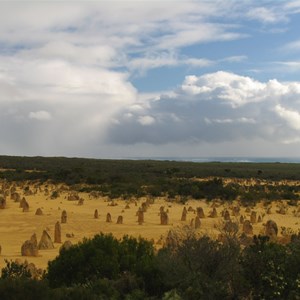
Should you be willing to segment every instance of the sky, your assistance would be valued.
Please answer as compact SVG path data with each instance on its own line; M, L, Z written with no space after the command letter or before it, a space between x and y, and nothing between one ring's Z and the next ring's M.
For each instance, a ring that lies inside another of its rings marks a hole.
M2 1L0 5L0 155L89 157L100 158L151 157L225 157L300 157L300 1L202 0L187 1L177 0L43 1Z

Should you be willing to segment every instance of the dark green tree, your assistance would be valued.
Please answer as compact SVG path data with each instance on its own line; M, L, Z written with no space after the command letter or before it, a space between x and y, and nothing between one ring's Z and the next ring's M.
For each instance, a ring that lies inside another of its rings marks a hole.
M101 233L91 239L87 239L67 250L61 250L59 256L48 264L48 269L47 278L51 287L70 286L77 284L92 284L101 279L111 280L112 284L122 289L123 286L125 294L131 292L131 289L140 289L145 291L150 294L155 294L163 292L160 279L160 274L156 262L154 250L152 243L141 238L137 239L131 237L125 236L120 240L118 240L110 234L105 235Z

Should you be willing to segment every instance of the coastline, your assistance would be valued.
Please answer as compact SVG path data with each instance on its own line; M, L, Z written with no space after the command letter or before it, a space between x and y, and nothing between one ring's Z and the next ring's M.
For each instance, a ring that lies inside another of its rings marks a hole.
M212 162L221 162L244 163L300 163L300 157L124 157L120 158L115 158L122 160L147 160L168 161L199 162L199 163Z

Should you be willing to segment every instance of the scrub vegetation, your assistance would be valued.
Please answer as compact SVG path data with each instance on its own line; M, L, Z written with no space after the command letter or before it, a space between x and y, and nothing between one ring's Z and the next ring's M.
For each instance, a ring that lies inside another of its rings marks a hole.
M224 234L222 240L216 240L185 225L171 230L159 249L149 240L128 236L118 239L111 234L100 233L91 238L86 238L77 244L61 249L58 256L50 262L44 273L33 276L26 264L6 260L6 266L1 269L0 290L1 299L121 299L190 299L300 299L300 233L293 232L290 239L284 244L280 244L263 235L254 235L247 244L242 244L235 234ZM260 201L271 201L279 199L287 199L289 205L297 205L299 195L300 165L293 164L270 163L266 164L244 163L199 163L164 161L102 160L69 158L17 157L1 156L0 161L0 177L9 181L20 181L28 180L42 182L65 183L80 191L98 191L102 195L111 198L125 198L148 196L164 196L170 201L179 201L183 203L188 199L205 199L209 201L218 199L228 202L238 199L247 206Z
M110 299L243 299L298 299L300 295L300 238L296 234L288 245L280 245L269 241L267 237L255 236L251 245L242 248L237 240L233 237L228 237L223 243L213 240L206 236L198 236L192 231L183 228L175 233L171 242L165 244L160 250L156 251L151 242L126 236L119 240L108 234L99 234L91 239L85 239L80 243L68 249L61 250L59 256L48 264L48 269L40 279L33 279L22 264L18 265L10 262L2 269L2 276L0 280L0 289L1 299Z
M283 182L287 180L300 181L300 165L283 163L222 163L218 162L204 163L143 160L108 160L54 157L50 158L42 157L22 157L0 156L0 168L4 169L0 173L0 177L12 181L35 180L44 182L49 180L55 183L63 182L80 191L99 191L103 196L107 196L111 199L121 197L125 198L140 197L147 195L156 197L165 196L172 199L179 195L183 202L186 197L197 199L205 198L208 200L218 198L222 200L233 200L239 197L243 201L249 203L262 200L276 200L280 199L295 200L299 198L300 187L297 183L293 185ZM248 180L255 178L255 182L249 185L241 184L235 180L228 181L229 178Z

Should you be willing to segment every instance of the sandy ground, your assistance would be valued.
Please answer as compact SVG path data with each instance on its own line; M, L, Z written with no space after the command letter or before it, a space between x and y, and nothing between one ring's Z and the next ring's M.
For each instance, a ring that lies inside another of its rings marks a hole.
M54 258L58 255L61 244L54 244L56 248L49 250L39 250L39 257L21 257L21 246L24 241L30 239L32 234L37 233L38 242L45 228L54 240L54 224L61 219L62 210L67 210L68 220L66 224L61 224L62 230L62 242L69 240L74 244L80 241L85 237L91 237L100 232L111 233L119 239L126 234L136 237L141 236L154 242L156 247L160 247L160 239L166 236L168 231L173 227L185 225L189 225L191 221L197 215L189 211L185 222L180 221L184 205L167 202L163 199L154 199L154 203L148 209L144 217L145 221L143 225L138 225L136 213L139 207L145 199L137 200L137 207L134 202L129 204L131 208L125 209L126 202L122 200L116 200L117 206L109 206L107 199L99 197L91 199L87 193L78 194L84 199L84 205L78 205L78 201L70 201L66 199L69 192L63 192L55 201L44 195L43 186L42 191L38 191L37 194L25 197L30 207L29 212L23 212L18 203L7 197L7 207L0 210L0 243L2 250L0 257L0 269L5 265L5 259L12 260L19 259L33 262L38 268L46 268L48 261ZM221 211L225 208L229 208L229 204L217 205L218 218L208 218L207 216L212 209L210 204L203 201L190 200L185 204L186 208L190 206L194 208L202 207L206 216L201 222L200 232L215 237L220 233L219 229L222 225ZM277 207L281 203L272 203L272 214L264 216L262 223L253 224L254 233L263 233L264 229L263 223L270 219L274 220L278 225L280 231L281 226L289 227L296 233L299 228L299 217L295 217L293 211L298 207L289 207L287 214L283 215L276 213ZM159 211L162 205L169 211L169 225L160 225ZM266 212L263 205L259 204L253 209L262 215ZM112 223L106 223L106 215L109 211L112 217ZM245 213L245 208L241 208L241 214L250 220L250 213ZM123 215L123 224L115 224L119 215ZM35 214L37 207L42 209L43 215L39 216ZM95 220L94 215L95 208L99 213L99 218ZM18 193L23 197L23 189L17 188ZM74 233L74 237L68 239L65 235Z

